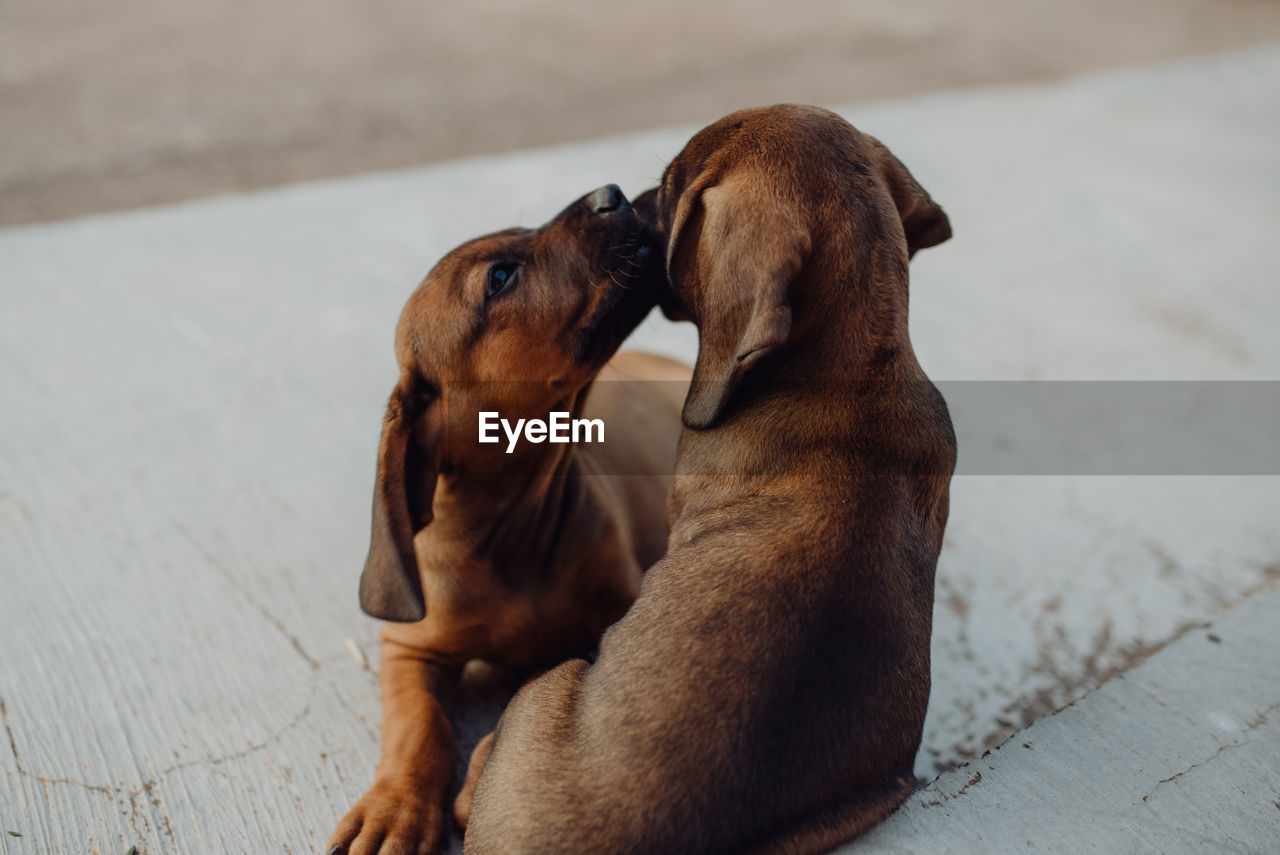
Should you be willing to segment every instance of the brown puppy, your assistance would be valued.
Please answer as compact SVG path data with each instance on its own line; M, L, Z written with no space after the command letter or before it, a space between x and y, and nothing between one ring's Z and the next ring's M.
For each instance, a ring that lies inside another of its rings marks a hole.
M735 113L699 132L666 170L658 199L676 311L695 320L702 336L678 454L668 553L648 572L633 608L603 636L595 664L569 661L523 687L504 713L474 803L465 844L467 853L805 853L826 851L882 820L910 791L928 695L934 573L947 515L955 446L947 407L914 358L907 330L908 257L951 234L945 215L886 148L830 112L810 107L781 106Z
M438 849L447 831L445 804L454 768L453 733L444 708L466 662L476 658L512 668L542 668L589 649L604 629L622 614L639 591L642 570L663 554L666 538L665 500L674 459L687 367L649 354L621 354L600 376L609 378L683 380L675 383L592 383L605 362L653 305L663 266L651 233L618 189L610 184L576 202L540 230L513 229L471 241L443 257L407 302L395 335L401 374L388 402L378 457L371 544L360 586L361 606L371 615L395 622L384 626L380 678L383 706L382 753L372 789L343 818L329 841L329 852L422 853ZM488 410L507 420L543 418L556 411L603 421L606 445L511 442L499 429L497 443L479 443L479 414ZM655 473L636 477L613 476L624 471Z

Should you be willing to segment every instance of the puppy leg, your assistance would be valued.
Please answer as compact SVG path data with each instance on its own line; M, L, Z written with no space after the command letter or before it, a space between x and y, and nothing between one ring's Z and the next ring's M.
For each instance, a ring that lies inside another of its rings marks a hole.
M453 815L458 827L464 830L468 823L472 802L476 786L483 771L489 755L494 736L492 731L478 743L471 756L464 783L454 803Z
M476 746L470 758L464 783L454 803L453 816L459 828L465 831L468 824L476 787L485 768L492 746L496 731L490 731ZM545 669L536 671L529 675L525 682L531 682L546 673Z
M775 829L750 846L742 850L741 855L813 855L830 852L844 842L854 839L881 822L909 797L915 786L915 780L909 768L904 773L878 786L870 785L855 788L848 801L834 805L804 817L794 824Z
M664 850L635 846L630 813L645 815L643 800L627 798L634 791L623 782L593 780L588 784L575 736L575 711L587 662L573 659L525 684L509 703L499 723L500 738L495 739L474 793L464 845L465 855L550 855L554 853L598 854Z
M448 829L445 810L454 761L454 735L445 711L445 701L453 695L462 669L430 660L428 651L391 640L385 632L381 650L380 682L383 708L381 757L372 787L341 820L326 846L326 852L359 855L425 855L440 849Z

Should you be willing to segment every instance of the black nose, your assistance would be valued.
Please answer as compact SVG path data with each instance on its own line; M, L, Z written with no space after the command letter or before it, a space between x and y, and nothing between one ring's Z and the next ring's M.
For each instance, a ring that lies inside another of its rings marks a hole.
M595 213L601 214L619 210L625 210L630 207L628 200L616 184L608 184L597 189L588 196L587 203Z

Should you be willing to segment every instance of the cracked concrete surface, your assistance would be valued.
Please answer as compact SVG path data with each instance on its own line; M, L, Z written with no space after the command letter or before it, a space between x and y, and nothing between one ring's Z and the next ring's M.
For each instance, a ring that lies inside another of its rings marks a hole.
M692 129L677 129L65 223L0 230L0 386L5 404L0 423L0 685L6 741L0 745L0 833L0 854L104 852L314 851L370 781L377 754L376 623L359 615L354 591L367 540L369 494L381 407L394 376L391 336L402 301L442 251L479 232L543 220L575 195L610 180L634 193L652 182ZM1280 45L1203 59L1034 86L857 105L842 112L892 147L951 214L957 238L913 261L912 336L923 364L936 379L1277 379L1280 247L1271 235L1279 218ZM939 576L934 649L934 693L917 773L927 779L949 768L875 838L890 851L936 850L912 835L946 833L933 819L984 805L970 821L1010 830L1033 814L991 808L987 792L1034 801L1051 818L1078 798L1115 796L1114 810L1166 823L1203 814L1191 794L1267 784L1276 698L1250 694L1275 645L1178 671L1137 699L1114 694L1136 674L1173 666L1191 642L1238 651L1230 622L1247 613L1274 621L1280 561L1280 479L1273 477L968 476L957 478ZM650 319L634 343L690 359L697 340L692 329ZM479 687L459 719L468 742L487 730L501 691ZM1142 772L1096 773L1071 762L1076 747L1140 763ZM996 759L1053 745L1055 761L1004 775ZM1217 750L1245 733L1253 751ZM979 763L982 753L1030 723L1027 730Z
M1258 594L1207 628L1188 632L1151 661L1121 675L1078 702L1041 719L998 748L942 776L914 794L900 810L844 853L911 853L939 851L1102 853L1273 852L1280 837L1280 666L1280 650L1275 643L1276 616L1280 613L1280 590Z

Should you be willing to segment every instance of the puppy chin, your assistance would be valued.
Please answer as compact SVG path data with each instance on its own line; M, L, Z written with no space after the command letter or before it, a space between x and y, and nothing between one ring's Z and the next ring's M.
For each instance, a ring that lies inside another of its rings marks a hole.
M572 357L576 364L595 370L602 368L620 347L627 336L631 334L653 307L655 295L647 289L639 288L638 284L632 287L616 289L601 303L583 328L575 335L572 352Z
M626 337L638 324L638 319L633 323L627 323L620 316L625 313L625 309L615 306L609 315L597 318L594 322L578 331L575 337L571 356L575 364L595 371L600 369L613 355Z
M691 322L695 319L683 306L668 287L659 288L657 305L668 320L678 322L687 321Z

